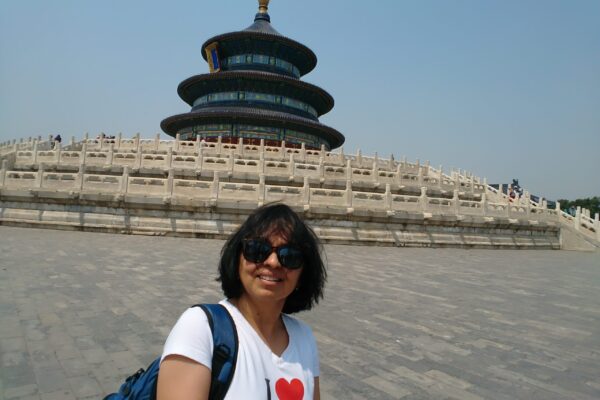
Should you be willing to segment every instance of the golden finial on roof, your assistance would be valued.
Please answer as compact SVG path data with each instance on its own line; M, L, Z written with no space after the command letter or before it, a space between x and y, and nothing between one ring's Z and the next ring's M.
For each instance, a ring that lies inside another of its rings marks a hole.
M259 0L259 8L258 12L263 14L267 14L268 12L268 8L269 0Z

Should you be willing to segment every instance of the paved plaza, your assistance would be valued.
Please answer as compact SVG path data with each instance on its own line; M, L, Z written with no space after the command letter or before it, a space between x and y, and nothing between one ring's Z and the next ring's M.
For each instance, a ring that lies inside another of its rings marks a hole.
M322 399L600 399L600 254L557 251L509 251L336 246L329 244L326 248L329 270L326 298L315 310L298 315L313 327L321 354ZM173 323L187 306L201 302L215 302L221 298L219 284L215 282L217 261L223 241L102 234L0 227L0 399L97 399L118 388L121 380L160 354L163 343Z

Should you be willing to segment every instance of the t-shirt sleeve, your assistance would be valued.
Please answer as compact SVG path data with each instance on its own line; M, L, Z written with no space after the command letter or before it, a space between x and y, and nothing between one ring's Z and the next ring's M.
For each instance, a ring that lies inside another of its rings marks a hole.
M316 341L316 340L311 329L307 325L307 329L310 340L311 346L313 365L313 373L314 377L319 377L320 375L320 365L318 347Z
M212 360L213 342L212 335L206 314L200 307L193 307L186 310L180 317L171 331L165 343L161 359L161 363L167 355L179 355L184 356L204 365L210 369L212 365Z

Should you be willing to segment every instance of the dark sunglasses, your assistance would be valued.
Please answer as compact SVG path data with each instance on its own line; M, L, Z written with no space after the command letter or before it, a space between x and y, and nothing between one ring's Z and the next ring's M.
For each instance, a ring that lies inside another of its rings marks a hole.
M242 254L246 260L255 263L262 263L270 256L272 252L276 253L279 263L284 267L290 269L297 269L302 267L304 260L302 252L297 248L290 245L285 245L277 247L273 247L266 240L258 238L260 239L247 239L242 242Z

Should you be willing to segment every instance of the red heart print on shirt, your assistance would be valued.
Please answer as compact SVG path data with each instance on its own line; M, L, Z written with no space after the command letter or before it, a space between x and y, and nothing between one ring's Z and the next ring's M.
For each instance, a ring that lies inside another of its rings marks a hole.
M279 400L303 400L304 390L303 383L298 379L292 379L290 383L285 378L280 378L276 383L275 390Z

